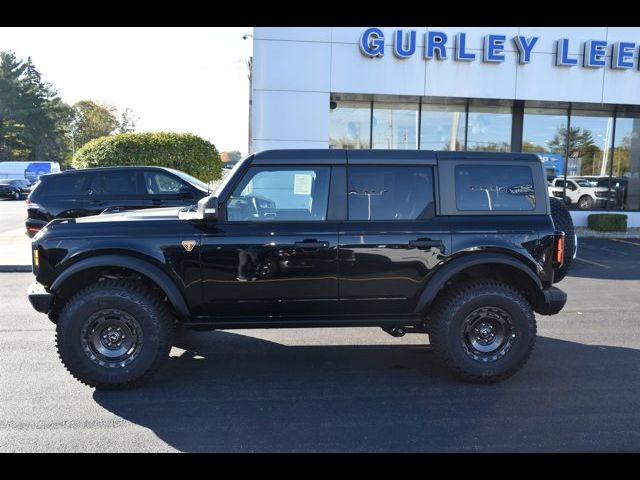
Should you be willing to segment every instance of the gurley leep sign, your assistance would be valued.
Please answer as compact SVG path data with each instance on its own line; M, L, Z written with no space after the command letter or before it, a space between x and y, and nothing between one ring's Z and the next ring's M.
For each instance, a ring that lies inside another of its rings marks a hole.
M512 41L517 50L519 63L524 65L530 63L532 54L540 37L515 36L509 39L503 34L488 34L484 36L481 45L467 45L467 34L463 32L457 33L452 40L444 32L428 31L425 35L424 59L445 60L449 59L447 47L454 49L453 60L472 62L479 59L487 63L499 63L505 61L504 49L507 41ZM588 68L603 68L609 66L613 69L627 69L640 68L634 58L638 52L637 43L620 41L610 44L603 40L589 40L582 43L583 60L581 66ZM384 33L381 29L373 27L364 30L359 43L362 54L369 57L382 57L385 53L386 41ZM409 58L415 54L417 49L417 32L413 30L396 30L393 35L392 45L389 46L397 58L404 59ZM569 54L570 42L567 38L555 40L555 64L560 67L572 67L579 65L578 56ZM473 49L482 51L475 53Z

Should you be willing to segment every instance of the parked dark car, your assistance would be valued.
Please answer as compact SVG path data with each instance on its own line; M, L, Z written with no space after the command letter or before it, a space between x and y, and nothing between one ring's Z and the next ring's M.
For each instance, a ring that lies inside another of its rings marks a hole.
M189 207L155 209L52 221L32 241L33 271L36 277L28 292L33 307L56 323L56 340L59 356L70 373L87 385L107 389L132 387L145 381L169 357L175 326L198 330L309 327L379 327L396 338L409 333L427 333L436 358L462 380L480 383L498 382L515 373L528 359L536 342L536 314L556 315L566 303L566 293L554 286L563 276L565 235L549 201L543 165L537 156L527 153L337 150L278 150L258 152L239 162L212 195Z
M31 190L30 184L27 180L21 179L13 179L9 180L0 180L0 197L9 198L16 200L20 200L20 199L28 196Z
M106 167L80 170L70 170L55 174L43 175L27 199L28 217L25 223L28 235L33 236L50 221L56 218L74 218L99 214L106 211L131 210L162 207L185 206L193 204L208 194L208 188L205 183L181 171L162 167Z

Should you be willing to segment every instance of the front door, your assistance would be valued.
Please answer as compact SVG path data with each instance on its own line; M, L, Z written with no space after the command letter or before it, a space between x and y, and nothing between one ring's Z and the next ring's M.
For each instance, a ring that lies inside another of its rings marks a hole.
M311 318L335 311L338 301L337 260L338 222L327 221L331 167L325 166L251 166L225 202L226 217L204 231L201 246L201 260L203 280L203 304L199 316L218 318L239 317L261 319L286 316Z
M340 226L339 281L342 313L346 315L373 317L380 315L412 314L425 287L430 270L445 257L451 246L451 237L446 219L436 216L433 165L350 165L347 170L348 192L348 220Z

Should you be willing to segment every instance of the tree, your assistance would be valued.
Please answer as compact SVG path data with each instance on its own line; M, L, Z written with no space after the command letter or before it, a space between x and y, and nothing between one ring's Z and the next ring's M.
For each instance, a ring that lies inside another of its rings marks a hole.
M122 112L120 116L120 123L118 129L118 133L130 133L135 131L137 119L139 121L139 117L135 116L133 112L130 108L125 108Z
M117 134L103 137L92 140L87 143L75 153L72 163L75 168L83 168L109 166L137 165L162 166L181 170L205 181L217 180L221 178L221 163L219 154L214 145L198 136L192 134L169 132L157 132L155 133L133 133Z
M112 105L103 104L89 100L83 100L74 104L73 107L75 113L71 128L74 146L75 151L91 140L97 138L110 135L118 129L120 125L116 116L117 109Z
M0 160L40 160L63 161L68 154L67 134L71 111L69 107L59 98L56 90L50 83L43 81L42 77L29 57L26 62L17 59L13 52L0 52Z
M524 152L529 152L538 153L547 152L547 148L541 145L536 144L530 141L523 141L522 150Z
M570 157L576 157L581 159L579 166L580 166L578 174L583 175L589 174L596 175L600 173L597 168L598 158L602 159L602 151L595 143L591 131L581 127L571 127L568 141ZM549 148L552 153L559 153L565 156L567 147L567 127L560 125L549 144Z
M235 163L241 159L242 155L240 151L234 150L236 151L229 151L221 152L220 155L221 161L224 163L231 163L231 164Z

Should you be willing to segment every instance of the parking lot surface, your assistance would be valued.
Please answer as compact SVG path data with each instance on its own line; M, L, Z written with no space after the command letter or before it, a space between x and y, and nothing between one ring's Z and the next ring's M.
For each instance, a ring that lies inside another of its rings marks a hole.
M53 324L30 308L25 292L33 276L28 273L0 273L0 446L0 451L368 451L640 451L640 294L640 240L581 239L573 271L559 286L570 294L564 311L553 317L538 317L538 342L530 362L511 379L496 385L470 385L457 382L436 364L425 334L393 338L378 329L313 329L225 331L181 334L168 362L147 385L132 391L97 392L76 382L64 369L55 353Z

